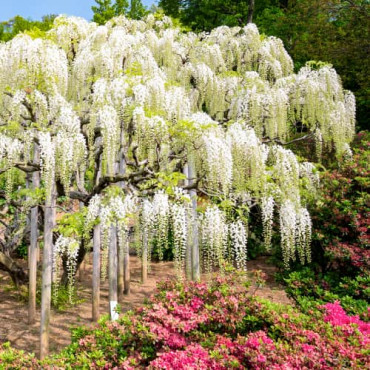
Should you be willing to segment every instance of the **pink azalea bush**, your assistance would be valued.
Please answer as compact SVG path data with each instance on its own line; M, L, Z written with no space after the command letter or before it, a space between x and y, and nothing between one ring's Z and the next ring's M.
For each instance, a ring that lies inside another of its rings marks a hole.
M73 343L58 355L49 358L42 363L32 364L33 368L41 367L66 368L169 369L266 369L362 369L370 367L369 354L369 325L356 317L347 315L338 302L319 307L308 314L304 314L293 307L274 304L251 296L243 285L244 277L234 274L216 278L209 283L182 283L170 281L159 284L158 291L145 306L133 312L126 313L116 322L102 321L94 329L80 328L73 333ZM0 349L0 369L2 359Z

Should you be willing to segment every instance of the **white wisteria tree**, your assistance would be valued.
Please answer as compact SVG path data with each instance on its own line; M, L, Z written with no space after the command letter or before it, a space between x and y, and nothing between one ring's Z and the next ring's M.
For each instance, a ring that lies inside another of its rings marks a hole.
M13 207L24 215L30 212L30 222L24 217L22 231L30 230L29 266L30 296L30 321L34 321L37 253L38 242L43 239L43 271L41 337L41 358L47 354L52 280L58 286L60 269L64 266L64 279L72 285L76 270L89 246L93 245L93 319L99 316L99 275L109 275L109 295L111 318L115 317L115 307L122 291L129 292L128 257L130 228L134 227L140 244L138 251L143 263L142 280L146 279L152 249L155 244L160 257L171 241L178 276L198 280L201 272L223 267L228 259L240 269L246 269L249 211L257 205L261 209L264 243L267 248L271 245L274 215L278 214L284 265L298 257L302 263L310 260L311 223L302 192L318 187L318 176L312 163L299 161L288 145L311 138L318 162L324 147L339 156L351 155L349 145L354 134L355 104L353 94L344 90L334 69L327 65L309 64L295 75L292 61L278 38L261 36L253 23L241 28L220 27L209 33L184 33L165 16L151 15L140 21L117 17L102 27L79 18L57 17L53 28L39 39L23 33L0 47L0 171L5 182L3 196L6 207ZM16 273L19 268L10 257L10 251L19 245L20 236L0 239L0 268ZM2 224L7 230L21 218L2 215ZM200 194L206 198L207 207L197 210L197 198ZM17 191L14 184L22 184L26 173L28 192ZM226 212L219 205L226 202L239 212ZM56 211L65 214L56 222Z

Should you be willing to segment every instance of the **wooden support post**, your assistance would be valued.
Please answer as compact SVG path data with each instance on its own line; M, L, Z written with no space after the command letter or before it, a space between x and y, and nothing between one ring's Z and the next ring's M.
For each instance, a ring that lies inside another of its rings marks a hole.
M192 269L192 278L195 282L200 280L200 267L199 250L198 227L197 204L197 194L196 189L190 189L189 194L191 199L192 215L192 223L191 227L192 243L191 253ZM195 183L196 175L195 165L193 161L189 161L189 179L190 184Z
M126 240L128 237L126 234L126 237L119 240L118 249L118 298L120 302L122 300L125 288L125 258ZM123 146L124 140L124 131L122 127L121 132L121 146L119 158L119 163L118 170L120 175L124 175L126 171L126 165L124 157L124 150ZM125 183L123 182L119 182L119 186L124 190Z
M30 243L28 256L29 276L29 295L28 318L28 324L35 324L36 312L36 300L37 278L37 265L39 257L38 230L38 206L36 206L31 208L30 223ZM40 175L39 171L35 171L32 175L32 190L39 188L40 184ZM35 145L34 159L35 163L38 163L39 157L39 151L37 145Z
M100 301L100 283L101 265L100 261L101 247L101 225L95 225L93 233L93 272L92 279L93 277L92 287L93 291L92 292L92 319L95 323L98 321L100 312L99 313Z
M123 297L124 283L124 258L125 240L119 240L118 247L118 301L121 301Z
M146 231L144 231L143 236L142 255L142 262L141 281L144 285L147 281L148 263L148 236Z
M187 280L192 280L192 243L191 222L191 215L188 215L188 230L191 232L188 232L186 251L185 258L185 272ZM184 185L187 186L189 185L189 168L188 164L185 164L183 171L183 172L186 177L184 181Z
M130 294L130 259L129 250L130 242L129 237L128 235L125 242L124 251L124 256L123 260L124 270L124 294L126 295Z
M116 310L118 302L117 295L117 229L116 224L112 224L110 230L109 256L109 269L108 273L109 281L109 305L110 318L113 322L118 319L118 314Z
M50 198L48 197L45 202L44 223L44 237L43 260L42 286L41 309L40 348L40 359L44 359L49 351L49 330L51 306L52 273L53 238L53 230L55 226L56 210L55 211L56 203L56 196L55 184L54 182L52 189Z

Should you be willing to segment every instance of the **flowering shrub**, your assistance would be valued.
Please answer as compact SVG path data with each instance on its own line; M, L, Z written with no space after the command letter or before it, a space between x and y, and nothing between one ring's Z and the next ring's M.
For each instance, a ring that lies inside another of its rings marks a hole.
M298 271L284 272L284 280L287 285L287 292L303 309L307 310L318 304L339 300L344 308L352 314L360 314L363 320L368 320L368 302L370 298L370 252L368 248L370 241L369 223L370 217L370 190L368 158L370 144L369 135L365 133L359 133L354 143L354 154L352 159L342 163L340 167L334 170L325 172L322 176L321 181L322 186L321 197L311 211L313 226L312 260L315 263L308 268L297 267Z
M22 360L13 355L9 356L9 349L0 348L0 367L20 368L29 364L34 368L44 368L48 366L64 368L108 368L136 369L140 368L161 369L300 369L365 368L369 366L369 325L356 317L348 316L338 303L324 305L306 315L291 307L274 304L251 296L243 285L244 276L234 274L223 277L216 277L209 283L181 283L169 281L159 284L157 293L151 298L150 303L134 312L128 312L116 322L102 320L94 329L80 328L74 331L72 344L59 354L40 363L30 357L21 354Z
M313 235L316 246L316 254L320 249L324 252L324 256L317 254L317 260L326 262L329 268L341 270L341 274L360 270L368 273L370 268L370 251L367 247L370 243L370 173L368 163L369 158L370 140L369 135L363 132L358 134L355 143L353 159L345 162L341 168L325 173L322 179L323 189L322 198L316 209L311 213L313 222L314 233Z
M341 306L339 302L337 301L333 303L328 303L322 307L327 311L323 321L329 322L335 326L344 327L351 332L354 330L351 324L356 324L357 328L364 336L366 343L370 342L369 341L370 329L370 324L362 321L356 316L348 316ZM349 329L350 326L353 329Z
M319 272L315 272L312 268L307 267L302 269L285 274L284 282L286 283L286 292L299 304L300 308L306 311L319 304L323 304L327 302L331 302L340 301L343 308L350 313L360 315L366 322L369 318L368 313L368 302L370 298L370 290L369 286L370 280L370 276L364 274L358 275L354 278L348 277L340 277L336 271L323 273Z

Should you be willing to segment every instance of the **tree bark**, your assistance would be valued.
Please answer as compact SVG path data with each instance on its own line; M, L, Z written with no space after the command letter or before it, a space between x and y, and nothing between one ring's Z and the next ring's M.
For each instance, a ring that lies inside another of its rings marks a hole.
M39 257L38 233L38 206L36 206L31 209L30 224L30 242L28 259L29 273L29 298L28 319L28 323L32 325L35 321L36 315L36 299L37 277L37 265ZM32 189L34 190L40 186L40 171L35 171L32 175ZM34 152L34 162L38 164L39 158L39 150L37 145L35 145Z
M192 237L191 259L192 263L192 278L195 282L200 280L200 268L199 251L198 228L197 203L197 194L196 189L190 189L189 194L191 199L192 215L191 233ZM190 185L194 184L196 180L195 181L196 176L195 165L193 161L189 161L189 179Z
M28 281L28 276L21 266L18 265L13 259L2 252L0 250L0 269L5 271L9 273L10 276L16 287L20 285L26 284Z
M53 243L53 230L55 226L56 206L56 196L55 183L53 186L50 198L45 201L44 239L43 260L42 286L41 309L40 348L40 359L44 359L49 351L49 326L50 322L51 300L52 276L52 265Z
M101 266L100 262L101 240L101 228L100 224L95 225L93 233L93 276L92 289L92 321L97 322L99 318L100 294L100 280Z
M253 17L255 6L255 0L249 0L248 12L247 17L247 24L248 24L253 22Z

